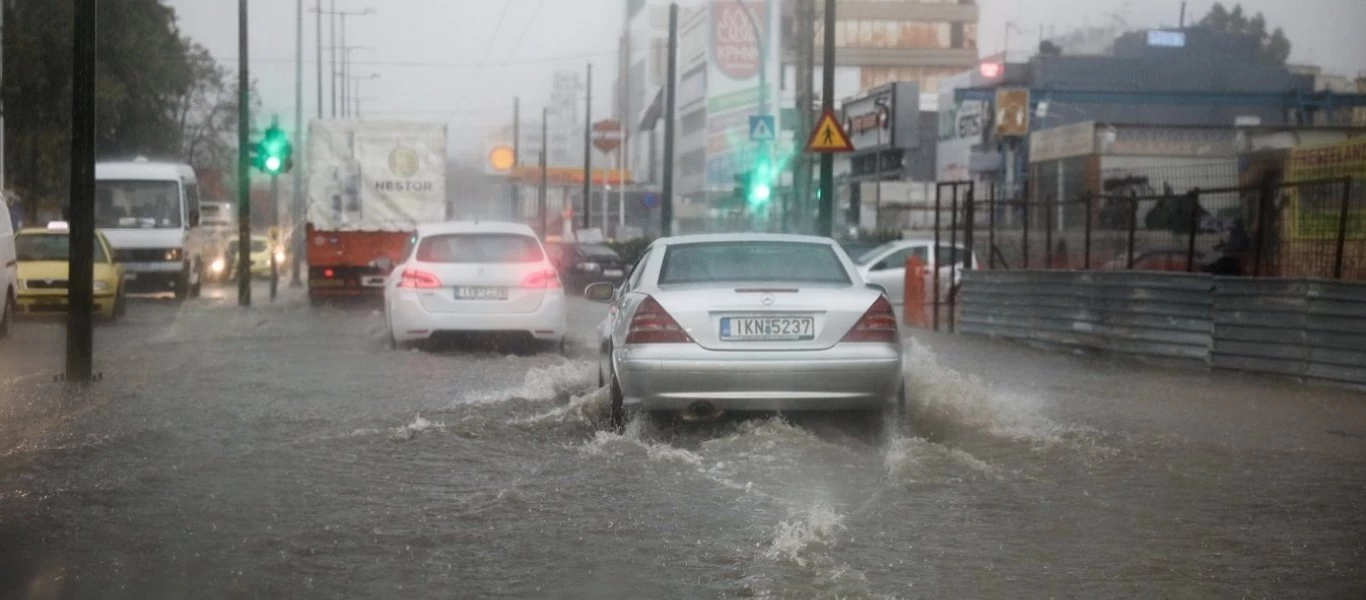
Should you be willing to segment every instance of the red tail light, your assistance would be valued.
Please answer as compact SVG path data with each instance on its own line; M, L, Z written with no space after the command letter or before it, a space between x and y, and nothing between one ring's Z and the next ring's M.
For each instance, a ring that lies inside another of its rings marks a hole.
M893 343L898 343L897 319L892 306L885 296L880 296L841 341L846 342L870 342Z
M323 270L323 274L325 278L330 278L334 277L335 273L333 269L329 268Z
M563 287L556 271L552 269L548 269L530 274L522 281L522 287L532 289L557 289Z
M433 274L428 272L415 269L405 269L402 274L400 283L398 287L403 288L432 289L441 287L441 281Z
M626 344L693 343L692 339L654 298L647 296L639 306L632 318L626 340Z

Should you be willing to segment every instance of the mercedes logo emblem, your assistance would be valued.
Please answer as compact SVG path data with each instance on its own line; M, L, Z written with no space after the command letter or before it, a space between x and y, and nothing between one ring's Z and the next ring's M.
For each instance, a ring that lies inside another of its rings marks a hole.
M761 303L766 306L770 306L774 303L774 299L772 295L764 294L761 299Z

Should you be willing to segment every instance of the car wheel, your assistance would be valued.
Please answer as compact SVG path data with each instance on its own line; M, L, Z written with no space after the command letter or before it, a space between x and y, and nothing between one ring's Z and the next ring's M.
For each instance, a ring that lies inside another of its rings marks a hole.
M609 396L610 400L609 426L612 431L619 433L624 430L626 422L626 413L624 405L624 396L619 383L613 374L610 386Z
M174 289L174 296L177 301L184 301L189 295L190 291L189 276L188 272L184 272L177 278Z
M901 430L906 416L907 395L905 382L903 380L895 396L883 412L881 420L883 441L889 441L893 435Z
M193 298L197 298L201 297L204 278L202 267L198 267L196 273L195 282L189 285L189 297Z
M563 336L565 337L561 337L558 343L558 352L561 356L568 357L569 355L569 350L568 345L567 336Z

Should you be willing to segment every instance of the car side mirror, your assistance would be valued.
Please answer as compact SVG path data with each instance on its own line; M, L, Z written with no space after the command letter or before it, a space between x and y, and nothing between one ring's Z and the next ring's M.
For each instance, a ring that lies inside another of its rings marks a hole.
M198 227L200 224L200 212L197 210L190 210L188 217L188 223L190 227Z
M615 296L616 290L615 286L611 283L605 282L599 282L588 285L584 291L584 297L591 301L601 303L610 303Z

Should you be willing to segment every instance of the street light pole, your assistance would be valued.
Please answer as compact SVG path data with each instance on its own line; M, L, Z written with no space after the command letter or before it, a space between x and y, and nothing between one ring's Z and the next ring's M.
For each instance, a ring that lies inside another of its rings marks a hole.
M587 66L587 97L585 109L584 156L583 212L583 229L588 229L591 224L591 197L592 175L591 168L592 162L591 145L592 123L592 66L590 62Z
M70 172L71 177L69 223L68 303L65 377L68 382L87 383L93 379L93 331L95 227L96 93L97 63L97 0L76 0L74 14L72 117Z
M823 81L822 104L823 110L828 113L834 112L835 79L835 44L836 0L825 0L825 9L823 19L824 32L823 39ZM828 152L822 154L820 160L820 199L819 203L817 235L828 237L833 234L833 210L834 194L833 185L834 155Z
M291 231L291 287L302 287L300 271L302 250L306 247L303 243L304 231L301 225L304 219L303 170L302 166L306 161L300 160L293 171L293 181ZM304 15L303 0L297 0L296 47L296 104L295 108L296 128L293 147L301 159L304 153L303 79L303 51Z
M239 79L238 154L238 264L236 265L238 281L238 304L248 308L251 304L250 257L250 172L249 155L251 120L250 108L248 23L248 0L239 0Z
M337 118L337 105L338 101L337 94L337 61L338 57L337 52L338 47L336 30L337 22L336 0L330 0L329 21L330 33L329 38L331 49L331 63L330 67L331 83L331 116L333 119Z
M665 130L661 208L661 237L668 237L672 235L674 176L677 64L678 26L678 6L676 2L669 5L665 108Z

